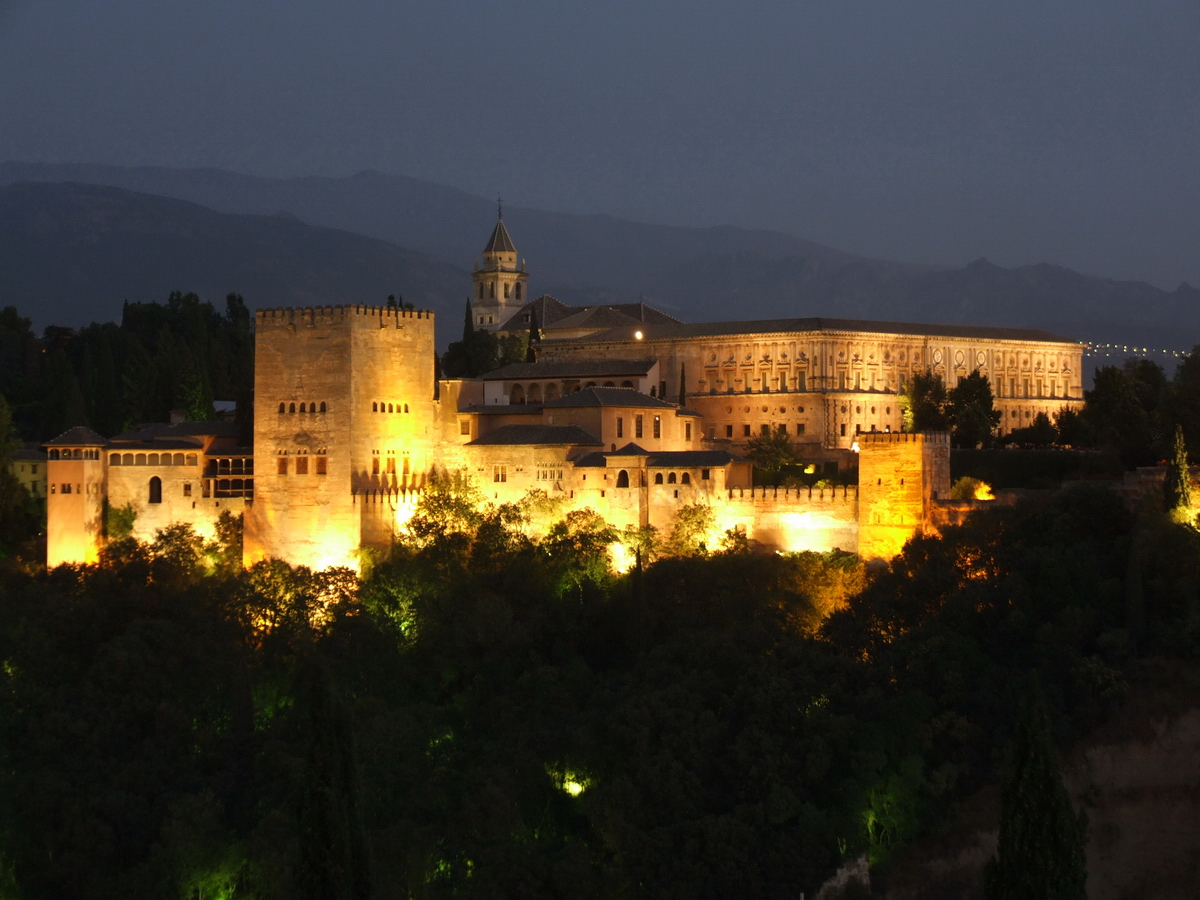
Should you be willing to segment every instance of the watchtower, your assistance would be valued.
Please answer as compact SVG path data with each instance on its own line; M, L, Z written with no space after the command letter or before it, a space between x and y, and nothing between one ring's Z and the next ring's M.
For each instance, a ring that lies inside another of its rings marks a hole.
M872 432L858 435L859 453L859 553L864 559L878 558L889 559L898 554L912 535L932 529L931 509L934 502L948 499L951 485L949 435L945 433Z
M245 564L271 557L319 568L331 565L357 566L359 547L390 543L392 521L387 517L402 494L421 485L433 462L437 433L434 403L434 318L432 312L359 305L259 310L256 320L255 419L255 499L245 527Z
M47 443L47 567L63 564L84 564L97 562L104 537L104 511L106 495L105 463L103 449L107 442L103 437L83 426L76 426Z

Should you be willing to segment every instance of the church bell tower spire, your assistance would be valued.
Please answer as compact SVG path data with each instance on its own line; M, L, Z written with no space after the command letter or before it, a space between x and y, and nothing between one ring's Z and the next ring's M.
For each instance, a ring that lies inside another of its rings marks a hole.
M473 285L472 298L475 328L495 332L528 301L527 284L528 275L522 262L518 267L518 254L502 218L502 201L498 197L497 222L483 252L483 262L472 273Z

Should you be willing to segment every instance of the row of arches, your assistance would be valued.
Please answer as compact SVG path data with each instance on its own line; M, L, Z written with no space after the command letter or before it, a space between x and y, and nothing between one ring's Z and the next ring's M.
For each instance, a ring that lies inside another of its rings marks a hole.
M381 401L372 402L372 411L384 413L410 413L409 404L391 403L385 403Z
M311 413L327 413L327 404L323 400L319 405L319 410L317 402L310 403L300 402L298 412L302 414ZM280 402L278 410L279 414L293 414L297 413L297 405L295 402L289 403Z
M84 449L80 448L72 449L63 449L51 448L48 453L48 460L100 460L100 453L99 449Z
M196 454L173 453L111 453L109 459L110 466L140 466L144 465L159 466L196 466L198 458Z

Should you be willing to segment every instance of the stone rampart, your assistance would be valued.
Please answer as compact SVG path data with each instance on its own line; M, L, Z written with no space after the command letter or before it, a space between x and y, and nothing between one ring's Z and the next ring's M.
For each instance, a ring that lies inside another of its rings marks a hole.
M852 552L858 549L858 489L853 486L834 486L827 488L806 488L762 487L730 489L714 508L718 527L722 531L734 528L745 533L748 538L767 548L787 552L806 550L825 551L837 548Z

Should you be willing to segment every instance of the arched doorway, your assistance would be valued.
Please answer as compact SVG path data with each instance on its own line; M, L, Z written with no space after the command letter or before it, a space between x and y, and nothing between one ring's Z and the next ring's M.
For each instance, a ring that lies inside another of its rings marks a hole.
M525 403L525 393L522 385L517 384L512 386L510 397L510 403L514 405L520 405Z
M626 470L621 470L618 475L616 483L616 488L629 488L629 476Z
M148 502L152 504L161 504L162 500L162 484L161 480L158 476L154 476L149 481L149 495Z

